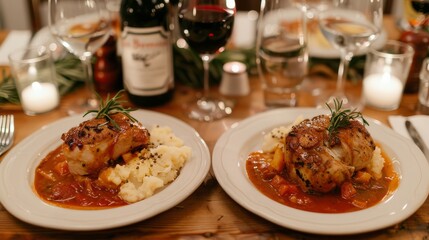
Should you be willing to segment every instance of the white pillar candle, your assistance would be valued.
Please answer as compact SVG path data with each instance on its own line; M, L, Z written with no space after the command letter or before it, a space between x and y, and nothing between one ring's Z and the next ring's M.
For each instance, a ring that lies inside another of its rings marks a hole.
M382 73L372 74L366 77L363 82L363 92L366 103L372 106L384 109L393 109L398 106L402 96L403 85L399 78L393 75L388 72Z
M52 83L47 83L33 82L32 84L24 88L21 93L21 102L25 110L29 112L36 113L41 113L49 111L53 109L58 106L59 102L59 96L57 87Z

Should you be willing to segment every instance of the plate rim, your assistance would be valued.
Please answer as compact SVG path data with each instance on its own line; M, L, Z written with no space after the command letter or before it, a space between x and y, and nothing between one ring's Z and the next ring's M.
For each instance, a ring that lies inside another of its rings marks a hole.
M429 176L424 176L423 171L429 171L429 165L423 154L410 140L398 134L377 120L365 116L372 126L372 131L386 132L390 136L406 144L413 157L420 165L415 167L407 165L407 161L397 159L400 173L400 184L395 192L381 203L364 210L348 213L331 214L307 212L282 205L260 193L251 183L241 165L244 156L237 156L237 151L226 148L229 138L241 131L247 134L260 134L261 138L258 142L262 142L262 134L260 130L262 122L278 122L275 117L293 115L291 122L298 116L303 114L308 117L330 112L322 109L310 108L281 108L260 113L239 122L232 128L226 131L218 140L213 150L212 157L212 166L214 174L219 183L224 190L233 200L246 209L265 219L283 227L309 233L327 235L337 235L354 234L368 232L388 227L406 219L419 209L428 197L429 191ZM399 209L392 209L391 202L395 203L404 189L404 184L410 184L411 179L402 179L403 175L408 175L410 166L414 170L419 169L420 179L416 185L425 191L414 199L408 200L412 203L403 210L395 212ZM352 217L363 219L370 222L362 222L357 226L340 220L348 219ZM378 211L388 211L385 216L374 216L370 218L367 216ZM238 137L234 137L234 148L239 149L244 144L236 141ZM296 216L311 218L316 222L307 222L299 220ZM270 125L264 128L270 130ZM392 149L396 155L397 149ZM335 221L330 223L325 221ZM237 172L241 171L241 175Z
M41 143L39 148L33 146L34 150L29 154L31 159L16 159L25 154L23 148L33 143L39 138L53 131L59 132L57 136L52 136L51 140L56 137L60 141L61 132L56 129L68 129L90 117L70 116L59 119L42 127L21 141L9 151L0 163L0 201L5 209L11 214L22 221L38 226L59 230L88 231L109 229L127 225L145 220L170 209L189 197L203 182L211 167L211 157L209 149L206 143L195 129L181 120L169 115L148 110L140 109L130 113L148 128L154 125L168 126L172 129L175 135L184 140L186 146L190 146L192 150L192 157L181 170L181 174L171 183L151 197L129 205L114 208L90 210L84 210L63 208L46 203L35 194L32 188L31 169L35 167L45 155L41 156L41 151L47 151L46 146ZM14 188L23 187L22 194L30 196L37 206L35 210L29 207L24 207L22 201L18 204L7 199L18 197L10 190L10 185L14 185ZM25 174L19 182L17 186L9 182L13 180L6 179L11 175L6 172L24 164L26 169L20 169L19 173ZM175 193L174 198L165 197L171 192ZM48 212L43 214L40 209ZM56 146L49 146L50 150ZM109 216L107 221L105 216Z

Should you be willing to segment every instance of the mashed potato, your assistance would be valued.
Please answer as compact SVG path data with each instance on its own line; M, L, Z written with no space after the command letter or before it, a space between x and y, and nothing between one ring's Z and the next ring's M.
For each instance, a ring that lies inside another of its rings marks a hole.
M111 169L107 178L110 182L119 187L120 190L118 194L124 201L131 203L142 200L153 195L157 189L161 188L175 179L178 175L180 170L191 157L191 151L190 147L184 145L183 140L174 135L173 131L168 127L155 126L150 130L150 144L149 148L144 149L139 153L137 157L129 161L124 165L118 165Z
M382 176L382 170L384 166L384 162L385 160L382 155L381 153L381 149L378 147L376 147L373 153L373 155L371 161L371 165L369 169L367 169L370 174L376 179L380 179Z
M264 135L262 146L261 148L263 152L270 153L274 153L274 152L278 146L281 147L283 146L287 134L291 131L293 126L299 123L305 119L300 115L293 123L287 126L282 126L272 129L271 131ZM376 147L374 151L371 159L371 163L367 170L367 172L371 174L375 179L380 179L382 176L382 172L384 165L385 160L382 155L380 147Z
M264 135L264 137L262 147L262 151L267 153L272 152L279 146L282 146L284 143L286 135L291 131L293 126L299 123L305 119L301 116L298 116L293 123L287 126L281 126L273 129L268 133Z

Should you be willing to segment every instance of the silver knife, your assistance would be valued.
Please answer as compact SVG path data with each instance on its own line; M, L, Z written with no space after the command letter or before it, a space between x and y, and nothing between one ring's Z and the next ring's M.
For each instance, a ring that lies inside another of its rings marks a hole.
M417 131L412 123L408 120L406 120L405 123L406 128L409 134L414 142L421 150L425 156L428 161L429 161L429 150L418 132Z

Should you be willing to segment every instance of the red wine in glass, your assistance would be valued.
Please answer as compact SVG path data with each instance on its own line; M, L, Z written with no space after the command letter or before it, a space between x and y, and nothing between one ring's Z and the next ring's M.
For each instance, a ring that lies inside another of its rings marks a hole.
M229 11L219 7L210 5L202 5L196 7L196 12L186 11L179 13L179 23L183 31L183 36L184 38L192 49L201 54L213 54L217 52L225 46L232 33L232 28L234 20L233 14Z
M222 118L231 113L232 107L227 102L209 96L209 64L215 55L223 51L227 42L231 35L234 21L235 9L235 1L229 0L227 5L225 1L215 1L209 0L207 5L203 0L198 1L194 0L184 0L179 13L179 24L182 36L186 41L191 49L198 53L203 61L204 73L204 89L203 96L195 101L187 105L188 112L188 116L192 119L203 121L210 121Z

